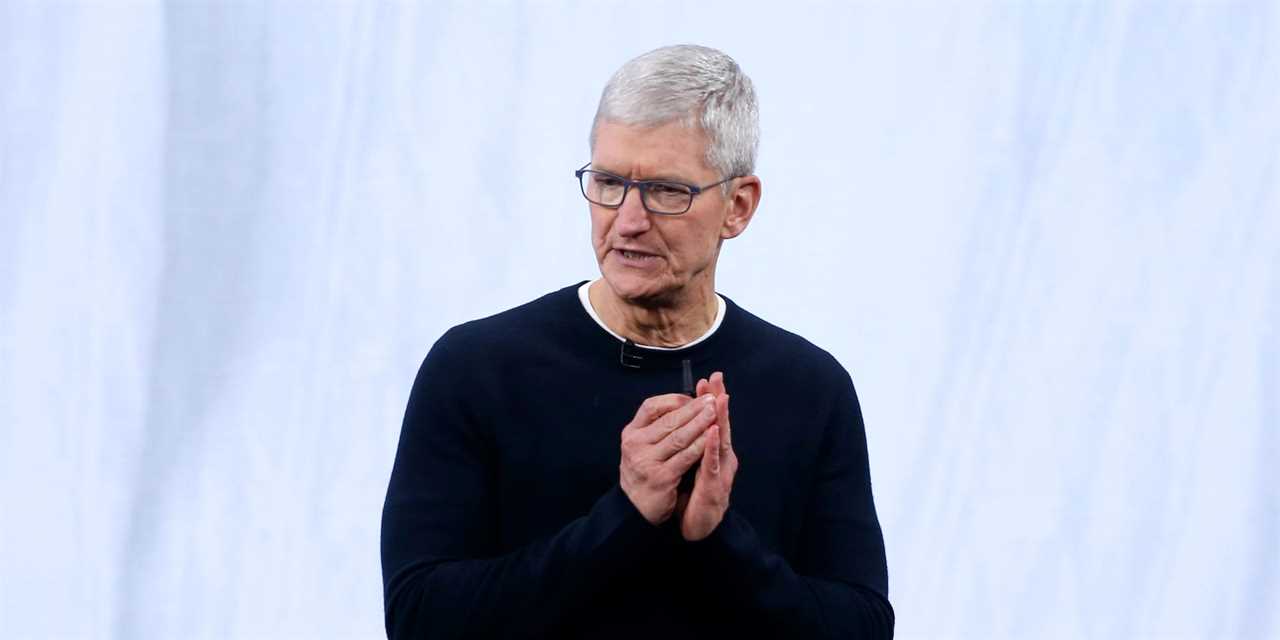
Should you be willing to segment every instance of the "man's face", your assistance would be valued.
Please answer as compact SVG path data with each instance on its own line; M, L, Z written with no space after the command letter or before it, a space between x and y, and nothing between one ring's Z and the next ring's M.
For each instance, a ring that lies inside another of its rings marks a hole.
M682 215L654 215L644 209L638 189L633 187L620 207L613 209L591 204L592 241L602 274L614 292L626 301L645 306L664 305L703 283L712 281L721 238L737 234L722 235L730 203L716 186L695 197L691 209ZM669 180L699 186L714 183L724 178L705 163L706 137L701 131L673 123L650 128L603 121L598 124L591 168L635 180Z

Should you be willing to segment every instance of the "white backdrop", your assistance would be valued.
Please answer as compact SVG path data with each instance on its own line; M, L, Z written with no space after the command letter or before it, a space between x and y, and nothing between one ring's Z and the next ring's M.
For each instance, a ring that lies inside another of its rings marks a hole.
M83 4L0 1L0 638L373 638L382 635L378 524L405 401L420 358L448 326L498 311L595 274L586 210L571 173L587 159L587 129L603 82L626 59L665 43L698 42L729 51L754 79L761 97L763 206L746 235L725 245L719 289L749 309L828 348L851 370L862 400L900 638L1280 638L1280 6L1273 2L908 4L454 2L420 5L239 3Z

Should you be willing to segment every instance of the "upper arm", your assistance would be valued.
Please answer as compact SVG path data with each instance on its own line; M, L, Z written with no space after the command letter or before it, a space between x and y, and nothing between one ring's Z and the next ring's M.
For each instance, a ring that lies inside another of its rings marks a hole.
M873 499L865 431L858 398L848 374L841 369L841 379L830 414L823 427L823 435L802 531L802 542L797 570L803 573L867 587L887 595L887 574L883 538Z
M385 589L388 598L407 575L444 560L483 556L493 552L494 541L492 450L483 426L466 394L466 371L454 356L449 333L432 348L417 373L407 405L383 511L382 526L382 557Z

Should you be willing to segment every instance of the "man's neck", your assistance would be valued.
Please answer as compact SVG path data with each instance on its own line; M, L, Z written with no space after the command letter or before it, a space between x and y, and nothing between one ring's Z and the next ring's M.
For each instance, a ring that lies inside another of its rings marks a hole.
M615 294L603 278L591 283L588 292L591 304L600 318L613 332L638 344L662 347L677 347L690 343L705 334L712 327L718 312L719 304L714 292L714 284L709 281L706 285L684 295L671 306L652 308L642 307L629 303Z

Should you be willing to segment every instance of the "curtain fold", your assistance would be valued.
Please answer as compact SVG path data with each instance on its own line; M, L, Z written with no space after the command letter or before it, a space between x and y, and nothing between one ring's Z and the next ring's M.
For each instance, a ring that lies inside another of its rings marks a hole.
M831 350L852 373L862 399L900 637L1272 637L1280 635L1280 474L1280 118L1280 11L1267 3L894 5L818 3L789 8L719 3L659 3L639 13L596 3L271 4L0 3L0 636L7 638L376 637L383 633L377 526L405 402L421 357L445 329L596 275L584 204L571 173L589 158L587 133L602 84L624 60L660 45L693 40L737 57L761 94L763 207L745 236L725 243L716 285L744 307Z

